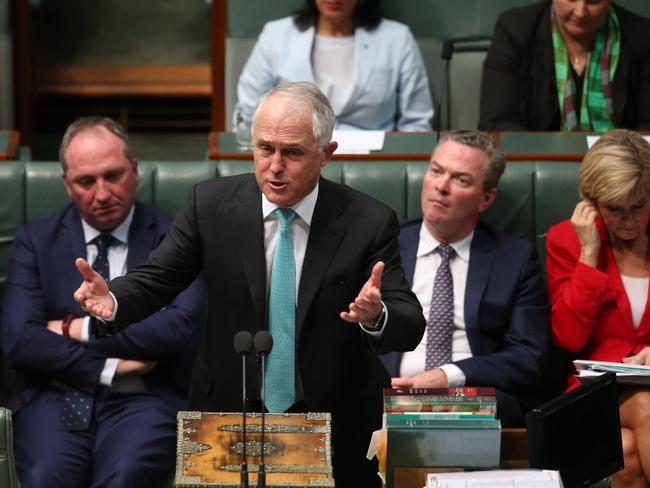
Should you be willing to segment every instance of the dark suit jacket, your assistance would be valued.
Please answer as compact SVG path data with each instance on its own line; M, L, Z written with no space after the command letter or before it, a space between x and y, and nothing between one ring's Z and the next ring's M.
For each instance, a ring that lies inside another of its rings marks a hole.
M380 427L382 408L381 388L390 386L389 378L375 351L410 350L419 343L425 327L421 310L404 277L397 241L398 223L393 211L375 200L350 188L321 179L299 285L296 324L298 332L296 366L301 376L307 411L330 411L333 415L334 468L345 484L363 462L372 430ZM202 269L207 280L210 302L208 323L199 348L191 393L191 408L203 410L237 411L241 409L241 363L233 350L233 337L240 330L255 332L267 328L267 294L261 195L253 175L248 174L207 181L196 186L187 205L162 243L147 263L125 277L112 281L110 286L119 304L116 327L120 327L164 305ZM370 275L371 268L379 259L385 262L382 284L382 296L388 310L388 321L380 341L376 344L356 325L340 320L339 312L346 310ZM258 375L249 374L247 379L248 393L253 398L259 398L260 384ZM248 371L260 371L251 358Z
M466 377L466 386L492 386L516 398L526 410L538 402L537 387L541 381L546 360L549 340L548 303L541 271L534 247L529 241L499 233L480 223L476 228L471 245L470 260L466 285L464 314L469 345L473 356L453 363L461 369ZM412 284L422 219L403 222L400 236L400 246L407 279ZM381 357L391 376L399 376L402 353L393 353ZM502 409L511 406L502 402L498 405L501 417L505 413Z
M482 73L479 127L483 130L513 130L554 131L561 130L560 112L556 83L550 17L551 1L547 0L542 2L509 10L498 18ZM613 81L613 125L618 128L650 130L650 20L636 15L620 7L615 6L620 21L621 43L619 62Z
M107 357L128 358L159 361L153 372L144 377L146 383L167 402L180 409L185 405L195 350L193 328L200 326L205 316L205 292L203 283L195 283L164 311L158 312L134 327L112 337L84 344L48 331L45 326L48 320L61 320L69 313L79 316L86 315L72 297L81 280L74 263L77 257L86 257L86 249L80 216L75 206L70 204L53 214L32 220L18 230L10 266L1 323L2 349L9 362L17 371L16 381L9 407L16 411L43 388L47 388L53 380L93 394ZM136 203L133 220L129 230L128 269L143 261L162 239L172 220L152 206Z

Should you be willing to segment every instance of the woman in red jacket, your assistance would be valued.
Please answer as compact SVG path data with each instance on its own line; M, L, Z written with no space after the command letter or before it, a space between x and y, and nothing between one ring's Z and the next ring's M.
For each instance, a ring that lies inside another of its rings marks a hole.
M637 133L626 130L615 130L602 136L586 154L579 174L579 187L583 200L577 205L571 218L551 228L546 237L548 284L552 306L551 317L553 337L557 345L575 354L576 358L650 365L650 311L648 296L650 241L648 236L650 213L650 145ZM619 399L625 469L613 477L614 486L647 486L650 479L650 388L626 387L621 390ZM568 389L577 386L578 381L571 376Z

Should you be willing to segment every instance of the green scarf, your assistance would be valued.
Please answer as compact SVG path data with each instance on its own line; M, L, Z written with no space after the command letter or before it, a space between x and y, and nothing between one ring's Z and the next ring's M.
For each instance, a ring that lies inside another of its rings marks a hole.
M562 122L562 130L567 131L579 130L584 131L606 132L614 128L612 121L613 110L611 81L616 71L620 53L620 30L618 18L613 7L609 12L607 20L599 30L596 36L592 50L588 55L585 67L579 120L575 111L575 89L573 77L569 75L570 63L567 50L558 28L555 16L554 8L551 8L551 20L555 63L556 83Z

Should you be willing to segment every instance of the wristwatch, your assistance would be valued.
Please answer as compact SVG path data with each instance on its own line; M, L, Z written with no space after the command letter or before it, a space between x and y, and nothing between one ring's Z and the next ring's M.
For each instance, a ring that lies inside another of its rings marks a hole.
M70 337L70 327L72 322L76 317L72 314L67 314L63 320L61 327L62 333L63 336Z

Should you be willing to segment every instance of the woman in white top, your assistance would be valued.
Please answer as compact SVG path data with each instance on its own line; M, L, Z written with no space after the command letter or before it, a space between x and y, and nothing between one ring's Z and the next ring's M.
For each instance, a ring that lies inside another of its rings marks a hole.
M650 308L648 298L650 259L649 223L650 219L650 145L638 133L621 129L605 133L584 156L579 177L579 187L583 200L576 205L572 218L551 228L546 237L548 286L551 302L551 321L553 338L557 345L573 353L575 358L650 365ZM630 486L647 487L650 479L650 388L626 386L619 389L620 416L625 468L612 478L614 487ZM580 383L575 377L569 377L569 390Z
M430 131L433 111L427 76L419 50L408 27L395 21L382 19L378 0L306 0L306 6L293 16L269 22L265 25L243 70L238 85L238 101L233 116L239 113L249 120L259 96L282 82L309 81L315 83L326 95L331 103L337 118L336 129Z

